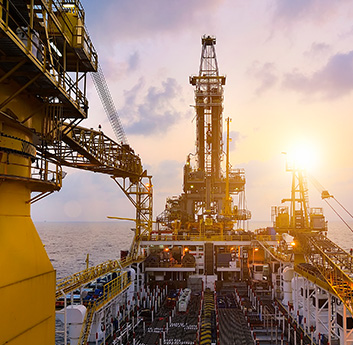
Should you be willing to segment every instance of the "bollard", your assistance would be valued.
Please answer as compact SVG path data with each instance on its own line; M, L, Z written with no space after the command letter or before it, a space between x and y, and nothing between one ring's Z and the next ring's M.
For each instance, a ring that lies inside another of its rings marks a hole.
M304 317L304 332L307 333L307 328L306 321L306 317Z
M293 333L294 339L294 345L297 345L297 341L296 330L296 324L294 324L294 335Z

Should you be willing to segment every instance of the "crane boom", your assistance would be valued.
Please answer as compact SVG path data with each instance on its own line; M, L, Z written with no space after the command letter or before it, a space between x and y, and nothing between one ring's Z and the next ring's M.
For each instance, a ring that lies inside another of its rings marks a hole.
M118 141L124 144L128 143L126 135L122 125L117 111L112 97L104 76L103 71L99 63L97 72L91 74L91 76L104 109L106 114L107 115L115 135Z

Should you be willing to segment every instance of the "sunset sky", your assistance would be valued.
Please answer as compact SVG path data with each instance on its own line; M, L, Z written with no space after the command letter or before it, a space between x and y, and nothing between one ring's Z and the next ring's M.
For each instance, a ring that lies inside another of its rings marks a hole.
M252 212L253 220L269 221L271 205L278 205L290 192L290 174L285 171L285 156L280 152L289 152L296 147L305 147L311 155L310 173L347 208L353 210L353 2L348 0L265 0L261 1L215 0L156 0L94 1L82 0L86 13L86 24L130 144L142 159L144 166L153 177L154 191L154 215L163 212L165 197L180 194L182 187L182 169L188 153L195 151L194 91L188 80L190 75L198 74L202 34L213 35L217 38L216 49L220 72L228 77L224 90L224 117L232 117L231 134L232 140L231 161L233 168L245 168L247 181L246 192L248 210ZM34 221L105 221L107 216L133 216L135 210L109 176L67 169L69 173L64 180L62 190L33 205L32 213ZM96 128L101 124L103 132L114 138L113 134L92 82L89 77L88 96L90 102L89 117L81 125ZM310 206L323 206L329 221L338 219L321 200L318 193L310 183Z

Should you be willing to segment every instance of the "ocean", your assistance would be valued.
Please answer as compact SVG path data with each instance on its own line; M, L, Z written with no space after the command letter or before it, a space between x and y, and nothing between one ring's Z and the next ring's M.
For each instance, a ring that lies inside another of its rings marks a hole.
M86 268L86 258L89 253L89 265L93 266L111 259L119 259L121 250L129 250L134 234L131 228L134 228L134 223L123 221L111 221L109 222L39 222L35 224L50 259L57 274L57 279L65 277ZM353 232L341 222L334 221L328 223L328 237L342 248L348 252L353 247ZM271 222L249 222L249 230L253 230L264 227L271 226ZM348 224L353 228L353 221Z
M120 250L129 250L133 238L134 232L130 229L135 226L133 222L119 221L112 221L108 222L39 222L34 224L44 245L49 258L57 274L57 279L63 278L74 273L86 269L86 256L89 254L89 265L94 266L108 260L112 260L120 258Z

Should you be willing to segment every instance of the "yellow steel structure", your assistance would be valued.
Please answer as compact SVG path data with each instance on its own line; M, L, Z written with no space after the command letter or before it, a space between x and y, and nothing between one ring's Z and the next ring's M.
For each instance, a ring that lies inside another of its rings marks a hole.
M136 227L134 239L130 248L129 255L133 260L137 259L140 253L140 242L143 236L151 234L153 221L153 192L152 177L147 175L145 170L144 173L140 175L138 179L124 179L121 184L116 177L113 177L114 180L125 194L134 206L136 211Z
M101 132L76 126L87 117L88 103L86 96L86 73L97 71L98 65L97 55L85 29L84 22L84 11L79 0L22 0L0 1L0 203L0 258L2 263L0 275L0 295L3 300L0 323L5 332L0 332L0 344L54 344L55 326L55 298L114 270L140 260L138 256L139 235L152 228L152 189L151 178L142 169L141 160L128 145L116 143ZM30 204L61 188L63 175L62 165L108 174L112 176L137 208L137 222L135 241L129 258L124 261L112 261L90 268L59 281L55 292L55 273L30 217ZM122 185L117 181L118 177L130 180ZM38 192L37 196L31 197L31 192Z
M128 177L134 181L138 180L139 176L143 173L141 159L132 149L129 145L123 144L119 144L105 135L102 131L90 129L78 126L73 127L65 122L60 129L61 143L60 148L54 145L45 147L44 154L53 158L60 162L61 165L69 166L75 168L97 172L119 177Z
M324 233L327 229L326 223L321 208L309 209L308 192L305 170L294 167L289 169L287 165L287 171L292 171L292 182L291 199L282 199L282 203L288 201L291 203L289 216L288 212L288 208L280 207L274 207L271 214L275 216L274 223L277 232L282 233L287 232L294 237L295 245L293 249L294 253L294 269L299 273L338 297L342 302L349 312L353 315L353 256L349 254L329 239ZM275 252L267 247L263 244L266 249L270 252ZM324 198L330 196L326 190Z
M223 212L226 217L228 217L232 215L232 208L231 210L232 203L232 199L229 192L229 169L230 165L229 158L230 153L229 146L230 139L229 126L231 119L228 117L226 120L227 127L227 131L226 152L226 178L225 195L225 199L223 202Z
M1 327L0 344L20 344L53 345L55 341L55 273L31 219L30 213L31 191L46 193L60 189L62 176L60 164L38 153L36 149L38 143L44 142L49 145L57 145L60 141L59 128L65 120L75 123L87 117L88 102L85 96L86 90L85 80L87 72L95 71L97 67L97 56L84 28L84 14L80 1L32 0L0 1L0 186L0 289L1 303L0 323Z

